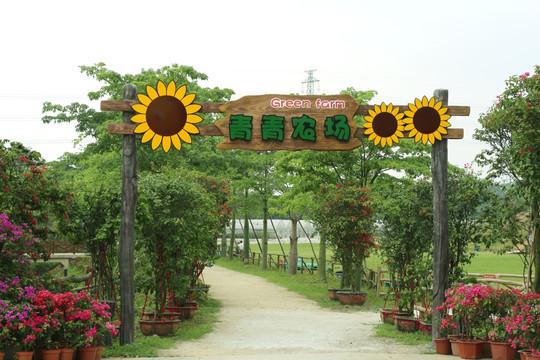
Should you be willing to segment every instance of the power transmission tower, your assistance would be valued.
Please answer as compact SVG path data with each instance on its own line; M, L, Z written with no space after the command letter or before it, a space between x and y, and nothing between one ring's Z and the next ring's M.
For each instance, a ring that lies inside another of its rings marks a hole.
M307 70L304 72L308 73L308 78L301 83L303 84L307 84L306 89L306 94L309 95L313 95L314 93L314 84L317 83L318 85L319 81L313 77L313 73L317 70L315 69L311 70ZM302 89L303 89L303 85L302 84Z

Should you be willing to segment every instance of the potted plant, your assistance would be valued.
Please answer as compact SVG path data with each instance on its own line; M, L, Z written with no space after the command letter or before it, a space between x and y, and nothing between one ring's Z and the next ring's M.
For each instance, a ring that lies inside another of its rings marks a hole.
M180 324L169 315L166 307L177 308L188 298L189 288L194 284L204 265L212 261L216 255L215 239L221 228L218 213L213 210L213 202L204 189L190 174L180 170L171 170L160 174L153 174L141 179L140 186L140 210L137 214L141 229L136 245L139 251L143 252L151 265L144 268L146 272L139 282L151 296L150 303L152 310L143 309L148 318L140 321L141 331L146 334L155 334L162 335L175 329Z
M372 218L373 210L371 206L372 199L370 195L369 189L356 186L346 183L327 188L323 188L317 197L319 206L313 217L318 224L320 234L329 244L333 249L335 258L339 261L342 266L343 273L340 286L342 290L337 292L337 296L342 304L362 304L365 300L367 293L360 291L364 271L363 264L371 249L375 247L373 235L374 226ZM345 292L344 289L351 289Z

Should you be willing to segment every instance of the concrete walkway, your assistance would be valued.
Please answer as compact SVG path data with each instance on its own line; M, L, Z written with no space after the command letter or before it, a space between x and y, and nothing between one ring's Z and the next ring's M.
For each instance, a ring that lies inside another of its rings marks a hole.
M214 331L197 340L181 343L174 349L163 350L159 353L162 358L231 360L266 359L361 359L365 360L386 359L417 359L434 360L455 359L455 357L424 353L432 351L429 346L411 346L396 344L389 339L373 337L373 326L380 322L379 313L363 312L339 312L323 309L314 302L258 277L236 272L217 266L205 269L204 276L205 282L211 285L210 291L211 296L221 301L223 306L219 316L220 321L216 325Z

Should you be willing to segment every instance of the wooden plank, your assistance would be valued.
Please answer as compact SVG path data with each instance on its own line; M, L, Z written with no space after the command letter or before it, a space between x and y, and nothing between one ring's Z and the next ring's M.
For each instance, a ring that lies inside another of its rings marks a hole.
M131 106L140 102L136 100L122 100L118 101L108 100L102 100L100 106L101 111L133 111ZM202 106L199 113L220 113L219 108L225 103L197 103Z
M118 101L107 100L103 100L100 107L101 111L132 111L131 105L139 103L137 100L131 101L122 100ZM197 103L202 106L202 107L199 113L224 113L219 109L227 103ZM470 116L470 106L459 106L453 105L448 107L448 114L452 116ZM368 115L370 110L374 109L375 105L359 105L358 109L356 110L355 115ZM394 107L399 107L401 111L409 110L408 105L394 105Z
M137 124L112 123L108 125L108 134L118 134L123 135L132 134ZM224 136L221 132L216 126L212 125L199 125L198 128L200 133L195 135L208 136ZM448 134L442 136L443 139L462 139L464 136L464 130L460 128L448 128ZM368 136L364 134L365 128L358 128L355 134L355 138L367 138ZM404 132L405 137L402 139L408 138L409 132Z

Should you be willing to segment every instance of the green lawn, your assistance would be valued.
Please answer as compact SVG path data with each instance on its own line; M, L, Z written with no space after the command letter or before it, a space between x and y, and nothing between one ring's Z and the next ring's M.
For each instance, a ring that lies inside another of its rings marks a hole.
M471 264L465 268L467 272L474 273L488 273L511 274L522 275L522 264L519 256L515 254L505 254L501 255L488 251L483 251L476 254ZM299 256L309 259L315 257L312 250L311 246L308 242L307 244L298 244L298 252ZM373 255L367 259L367 267L374 270L379 266L386 269L386 264L382 264L381 258L377 255ZM283 254L279 244L269 244L268 248L268 252L272 254ZM314 243L313 246L316 255L319 256L319 244ZM289 244L282 244L286 255L289 253ZM259 252L257 244L252 245L251 251ZM327 259L330 260L333 253L328 249Z

